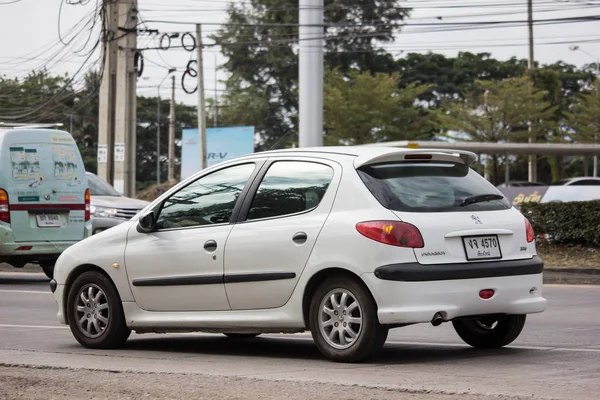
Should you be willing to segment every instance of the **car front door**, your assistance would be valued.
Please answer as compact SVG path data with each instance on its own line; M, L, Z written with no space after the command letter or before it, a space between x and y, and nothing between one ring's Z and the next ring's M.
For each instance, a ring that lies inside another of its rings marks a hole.
M305 266L322 227L332 207L338 182L341 176L341 167L333 161L301 159L271 159L253 186L243 204L238 222L232 230L225 247L225 285L228 298L232 309L260 309L281 307L288 301Z
M157 217L155 230L150 233L141 233L134 226L129 231L125 257L128 277L136 303L143 309L150 311L181 311L230 310L223 282L223 254L226 240L232 229L231 221L239 198L243 198L245 188L260 168L260 162L247 162L220 169L203 176L182 188L164 200Z

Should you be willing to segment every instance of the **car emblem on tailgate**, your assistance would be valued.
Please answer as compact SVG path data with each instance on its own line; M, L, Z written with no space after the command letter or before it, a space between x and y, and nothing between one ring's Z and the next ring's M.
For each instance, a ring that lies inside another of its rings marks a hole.
M482 223L479 217L474 215L471 215L471 219L475 221L476 224L482 224Z

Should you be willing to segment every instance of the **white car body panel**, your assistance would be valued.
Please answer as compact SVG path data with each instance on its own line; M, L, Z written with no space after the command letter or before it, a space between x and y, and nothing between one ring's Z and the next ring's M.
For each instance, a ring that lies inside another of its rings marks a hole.
M423 213L393 212L403 221L418 227L424 239L425 247L413 250L418 262L422 264L457 263L467 261L462 238L470 236L497 235L503 260L509 260L530 258L535 255L535 242L527 243L525 219L516 209L489 211L480 212L476 211L444 213L442 218L438 213Z
M363 281L377 302L379 322L395 326L430 321L438 312L447 320L462 316L502 313L524 314L542 312L547 302L542 296L542 274L465 279L414 281L385 280L375 275L377 268L397 264L422 265L423 271L436 264L467 264L461 236L498 234L504 260L532 260L536 255L535 243L527 243L524 218L517 210L437 213L392 212L381 205L357 175L355 168L369 163L401 159L415 150L372 147L329 147L320 149L283 150L249 156L214 166L199 173L164 194L138 215L143 214L191 181L222 167L250 160L314 158L334 166L336 170L330 186L318 207L308 213L250 222L199 228L190 228L146 234L137 232L137 217L110 230L90 238L66 250L56 264L55 279L58 286L54 294L59 306L59 321L65 324L64 309L65 284L71 272L80 265L91 264L103 270L115 284L121 297L128 327L140 332L199 331L293 332L305 329L303 298L308 282L321 271L335 269L354 275ZM425 248L415 249L386 245L362 236L356 229L356 223L374 220L403 221L416 225L423 235ZM220 273L224 276L224 284L155 287L151 288L130 286L134 279ZM227 275L259 274L292 271L295 279L237 283L227 283ZM216 235L220 238L217 254L207 254L202 247L204 242ZM310 238L302 247L293 243L291 237L301 229ZM494 298L483 300L478 296L481 289L495 289ZM441 157L472 162L471 153L461 152L460 158L445 154ZM438 256L423 256L427 252L445 252ZM474 213L482 223L477 223L471 217Z
M134 299L142 309L150 311L190 311L213 310L229 310L230 308L223 284L163 286L138 286L135 281L167 278L171 276L221 276L223 272L225 242L232 229L232 225L222 225L166 230L147 234L137 232L135 225L129 231L126 253L126 265ZM202 246L209 240L217 241L217 249L213 252L207 252Z

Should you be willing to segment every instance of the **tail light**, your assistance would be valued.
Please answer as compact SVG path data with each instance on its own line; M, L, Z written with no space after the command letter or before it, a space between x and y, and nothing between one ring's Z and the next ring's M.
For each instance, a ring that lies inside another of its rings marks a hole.
M376 241L382 243L399 247L412 248L420 248L424 247L424 242L421 234L417 227L408 223L396 221L369 221L357 224L356 228L359 233L368 238Z
M89 221L90 219L90 191L89 189L90 188L86 189L84 197L85 201L85 221Z
M530 243L534 241L535 239L535 235L534 231L530 222L527 218L525 218L526 232L526 238L528 243Z
M10 216L9 201L8 194L5 190L1 189L0 190L0 221L7 223L10 223Z

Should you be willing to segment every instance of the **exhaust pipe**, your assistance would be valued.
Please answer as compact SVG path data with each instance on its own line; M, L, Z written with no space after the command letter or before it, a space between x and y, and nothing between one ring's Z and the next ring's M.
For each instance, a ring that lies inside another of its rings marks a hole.
M440 325L445 321L441 312L437 312L434 316L432 320L431 319L431 324L436 327Z

